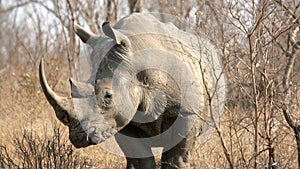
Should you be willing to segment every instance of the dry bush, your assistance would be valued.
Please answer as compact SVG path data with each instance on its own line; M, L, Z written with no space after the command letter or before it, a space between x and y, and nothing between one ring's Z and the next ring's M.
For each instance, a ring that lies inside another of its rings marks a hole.
M0 145L0 164L2 168L17 168L40 169L47 169L58 168L62 169L73 168L86 168L86 166L93 166L93 160L82 157L79 153L74 151L74 147L69 143L67 142L67 138L63 138L63 131L60 126L53 127L53 131L42 136L35 131L31 129L29 130L25 129L21 135L17 135L13 138L11 148L9 148L5 145Z

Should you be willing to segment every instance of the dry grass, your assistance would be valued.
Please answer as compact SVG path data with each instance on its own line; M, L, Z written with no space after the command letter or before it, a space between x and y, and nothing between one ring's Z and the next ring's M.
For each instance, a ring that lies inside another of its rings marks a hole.
M12 68L1 75L0 84L0 141L1 145L0 154L0 167L5 168L82 168L92 165L98 168L125 168L125 158L107 152L99 146L93 146L81 149L74 149L68 139L68 132L66 127L61 125L57 120L51 107L47 102L39 86L38 78L36 74L36 69L30 72L19 66L19 69ZM231 158L236 168L251 168L253 164L253 129L251 112L238 111L241 109L233 109L224 113L221 123L221 131ZM285 123L280 112L278 112L275 117L277 126L273 130L273 147L278 168L293 168L297 166L296 158L296 150L294 140L290 130ZM206 142L198 144L196 153L191 155L192 159L191 164L192 168L227 168L229 167L220 144L220 139L214 132ZM259 168L265 168L268 164L268 148L264 139L261 136L259 142L261 152L258 159L259 163ZM65 81L58 81L55 90L66 95L67 93L62 92L67 86ZM259 123L261 127L260 133L264 131L264 120ZM53 82L50 75L49 81ZM63 75L57 75L59 78Z

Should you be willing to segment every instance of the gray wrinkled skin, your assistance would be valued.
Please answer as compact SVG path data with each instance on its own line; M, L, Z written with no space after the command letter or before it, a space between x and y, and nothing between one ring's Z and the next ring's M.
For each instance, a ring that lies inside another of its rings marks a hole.
M122 19L112 28L108 23L104 23L102 28L105 35L97 36L85 30L78 25L75 29L76 33L84 43L89 45L94 49L91 55L92 67L92 72L87 82L78 82L71 79L72 97L68 98L60 97L52 91L46 80L42 61L39 68L41 86L47 99L54 109L57 117L60 121L69 127L69 137L73 145L79 148L99 144L114 135L127 160L127 168L157 168L150 148L160 146L164 148L161 160L161 168L189 168L189 155L194 148L196 138L211 126L211 117L218 118L222 110L225 94L225 81L218 58L218 53L208 41L177 29L173 24L160 22L157 18L150 14L133 14ZM211 97L211 109L209 109L208 97Z

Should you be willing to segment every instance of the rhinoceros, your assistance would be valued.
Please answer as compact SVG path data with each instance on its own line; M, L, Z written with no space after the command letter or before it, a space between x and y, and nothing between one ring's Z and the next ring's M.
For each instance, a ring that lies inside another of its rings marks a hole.
M47 83L42 59L39 69L40 81L43 91L48 101L52 105L58 119L69 128L69 138L73 145L78 148L102 143L114 136L126 158L127 164L126 168L156 168L155 158L151 150L152 147L162 147L161 168L190 168L189 157L194 148L198 138L216 124L222 110L225 96L225 82L221 62L219 58L220 54L205 36L201 35L197 36L179 29L169 20L161 21L157 16L150 14L132 14L120 20L112 28L108 22L104 22L102 26L103 35L97 35L78 25L74 26L76 33L82 41L94 49L90 57L91 63L91 73L85 83L70 78L71 88L71 97L62 97L56 94Z

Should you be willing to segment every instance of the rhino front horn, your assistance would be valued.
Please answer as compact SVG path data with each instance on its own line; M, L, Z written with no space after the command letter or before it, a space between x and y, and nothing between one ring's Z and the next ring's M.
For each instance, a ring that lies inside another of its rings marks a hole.
M61 97L56 94L50 87L47 82L44 71L44 63L43 59L41 59L39 67L39 77L41 86L44 94L46 98L51 105L55 111L56 115L57 118L66 125L71 126L76 124L72 124L75 123L74 115L72 115L72 100L69 98L65 97Z

